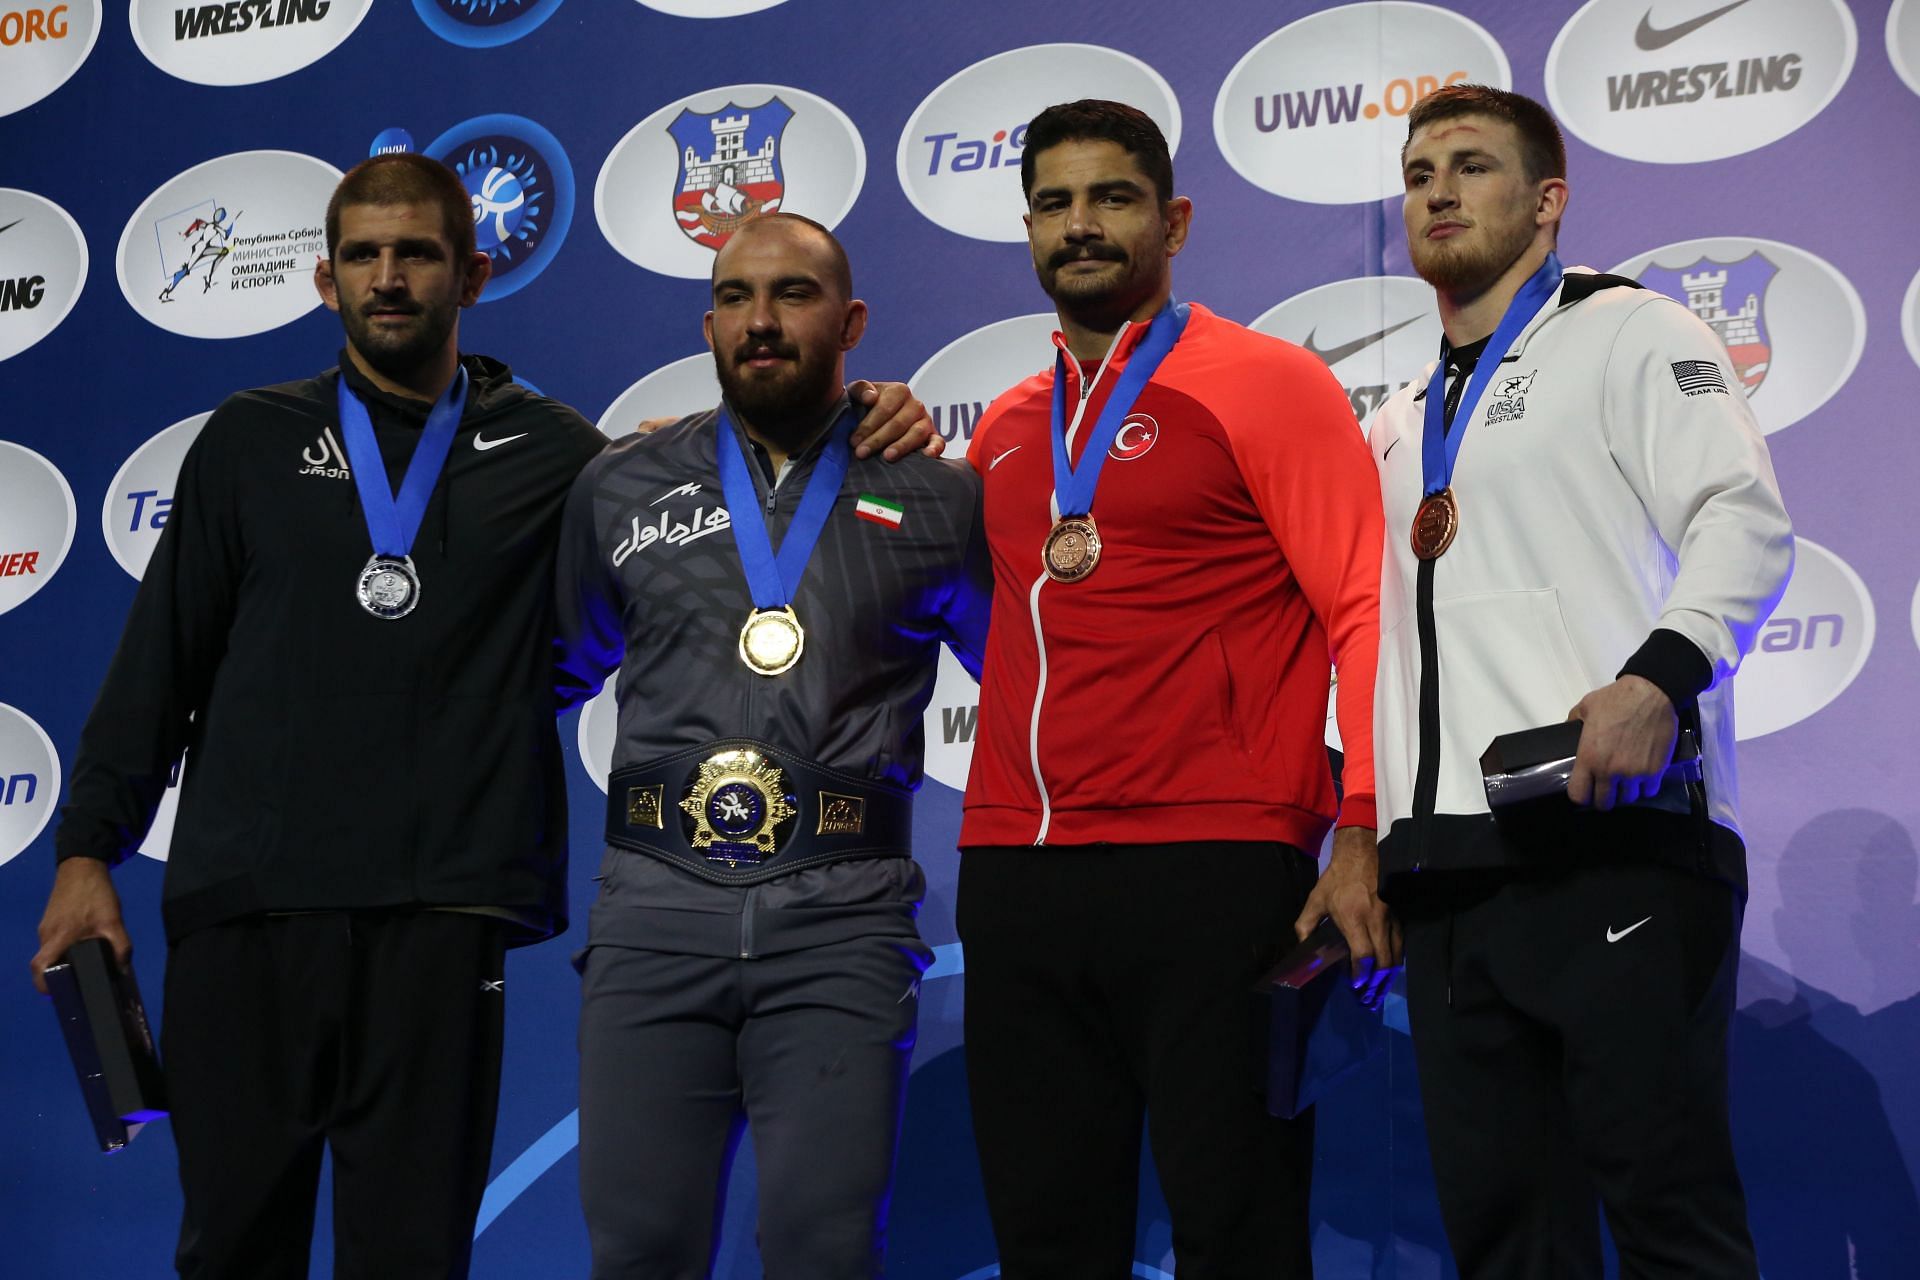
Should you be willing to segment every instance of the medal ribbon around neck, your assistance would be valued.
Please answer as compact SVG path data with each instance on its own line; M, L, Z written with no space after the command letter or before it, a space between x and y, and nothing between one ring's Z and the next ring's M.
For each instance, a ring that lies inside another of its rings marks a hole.
M1447 432L1444 400L1450 346L1443 337L1440 359L1427 386L1423 443L1423 496L1430 497L1448 488L1470 418L1508 350L1531 319L1558 288L1564 272L1556 253L1550 251L1544 263L1516 293L1478 360L1454 412L1455 429Z
M778 552L774 553L746 455L726 406L720 408L716 432L716 453L722 488L733 536L756 610L775 610L789 607L836 500L850 463L850 438L857 419L849 408L832 426Z
M397 495L388 490L387 473L366 407L349 386L344 371L338 381L338 412L350 467L358 489L365 520L376 555L405 560L416 537L433 490L442 471L463 412L469 379L462 366L439 401L434 404L412 455Z
M1102 467L1115 437L1152 376L1179 339L1189 318L1189 306L1173 303L1171 299L1153 318L1145 335L1130 357L1089 435L1077 469L1070 464L1066 441L1067 419L1065 407L1066 353L1057 351L1052 397L1052 440L1055 500L1060 519L1089 515Z

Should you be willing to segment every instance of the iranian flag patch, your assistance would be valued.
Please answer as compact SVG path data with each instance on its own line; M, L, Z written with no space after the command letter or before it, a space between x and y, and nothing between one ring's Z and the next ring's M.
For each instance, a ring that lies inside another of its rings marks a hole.
M861 518L892 528L900 527L903 517L903 507L898 503L867 493L859 495L855 513Z

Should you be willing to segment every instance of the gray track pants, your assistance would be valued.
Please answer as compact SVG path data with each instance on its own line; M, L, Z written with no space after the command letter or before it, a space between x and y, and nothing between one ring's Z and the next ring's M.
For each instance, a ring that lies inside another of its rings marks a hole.
M594 1280L700 1280L709 1274L727 1168L744 1123L751 1128L759 1175L759 1241L767 1280L833 1280L882 1275L888 1193L918 1012L918 979L930 955L915 939L864 937L793 952L740 960L596 945L585 956L581 1028L580 1153L583 1203L591 1237Z

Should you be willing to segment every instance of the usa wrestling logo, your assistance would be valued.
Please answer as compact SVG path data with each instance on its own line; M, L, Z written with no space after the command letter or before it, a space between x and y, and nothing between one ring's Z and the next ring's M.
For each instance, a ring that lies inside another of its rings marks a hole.
M542 25L560 6L563 0L414 0L414 8L422 20L434 33L450 43L471 48L495 47L516 41Z
M781 163L781 139L795 112L777 96L755 107L743 108L729 101L722 110L705 114L686 109L667 126L680 158L673 199L674 216L681 231L696 243L717 251L738 228L755 217L779 211L786 190Z
M1780 268L1757 250L1737 262L1720 262L1704 256L1686 267L1670 268L1655 264L1641 273L1641 281L1648 287L1685 303L1693 313L1715 330L1731 356L1736 373L1748 394L1757 390L1765 379L1771 363L1772 346L1767 329L1765 302L1767 292Z
M515 115L497 114L478 117L455 127L430 144L426 151L458 173L471 198L477 248L492 257L493 272L481 300L496 300L517 292L542 272L563 243L573 216L574 184L570 163L556 138L535 122Z

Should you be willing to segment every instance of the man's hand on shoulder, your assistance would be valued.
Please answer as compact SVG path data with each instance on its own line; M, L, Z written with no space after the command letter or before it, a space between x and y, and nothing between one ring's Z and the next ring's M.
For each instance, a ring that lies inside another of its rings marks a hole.
M130 962L131 943L123 924L119 902L106 863L93 858L72 856L59 865L48 905L38 928L40 947L29 964L36 989L46 995L44 969L58 963L72 944L90 937L102 937L111 945L117 963L124 967Z
M1569 713L1568 719L1583 721L1575 765L1567 786L1571 802L1605 811L1655 795L1674 751L1678 728L1677 712L1665 693L1642 676L1626 675L1584 697Z
M858 379L847 387L852 402L868 409L852 436L855 457L864 459L879 450L886 461L896 461L917 451L936 458L944 452L945 442L938 434L925 407L903 383L876 383Z
M1348 944L1354 988L1368 1007L1378 1006L1402 960L1402 941L1399 925L1378 895L1378 856L1375 831L1360 827L1340 827L1335 834L1333 850L1294 926L1297 938L1304 940L1323 918L1331 917Z

